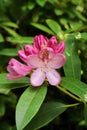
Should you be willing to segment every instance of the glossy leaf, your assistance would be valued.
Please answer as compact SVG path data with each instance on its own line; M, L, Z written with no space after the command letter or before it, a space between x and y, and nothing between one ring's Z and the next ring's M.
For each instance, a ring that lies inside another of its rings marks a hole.
M66 45L65 52L66 58L66 62L64 66L64 71L66 76L69 77L73 77L79 79L80 79L81 75L81 62L78 55L78 52L74 37L72 36L68 36L70 37L67 37L65 41Z
M52 35L54 34L49 28L44 25L37 23L32 23L30 24L37 28L49 34L53 34Z
M45 97L47 92L47 87L45 83L44 85L41 85L43 86L37 88L31 87L27 88L21 96L18 102L16 109L16 122L17 130L22 130L32 119L36 114L40 108L41 105Z
M87 102L87 84L84 83L78 80L78 79L67 77L68 78L63 78L61 84L62 86L72 93L79 97L84 101Z
M46 102L48 103L44 103L41 107L38 113L37 114L31 121L24 130L35 130L40 128L46 125L50 122L57 117L67 109L67 105L64 104L59 102Z
M54 33L56 34L60 33L61 29L60 25L55 21L51 19L47 19L46 22L47 24Z
M5 73L1 74L0 75L0 89L11 89L18 88L26 86L30 85L29 84L29 78L27 77L22 78L14 80L8 80L6 76L8 74L3 74Z

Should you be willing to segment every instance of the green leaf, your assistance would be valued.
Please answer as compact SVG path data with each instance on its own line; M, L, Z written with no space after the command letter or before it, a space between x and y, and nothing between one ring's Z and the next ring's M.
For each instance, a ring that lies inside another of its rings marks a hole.
M36 3L33 1L29 1L27 4L27 8L30 10L32 10L35 6Z
M87 84L86 84L82 82L77 79L68 77L64 78L62 78L61 86L62 86L72 93L79 97L84 101L87 102Z
M4 115L5 113L5 105L1 100L0 102L0 117Z
M19 36L17 37L7 37L7 41L8 41L15 44L19 43L20 44L32 44L33 43L33 39L35 38L31 37L25 37Z
M9 49L8 48L0 50L0 55L9 56L17 56L18 54L18 50L16 49L11 48Z
M56 9L54 11L57 16L58 14L58 16L63 14L64 12L62 10Z
M4 40L3 36L2 35L1 33L0 36L0 42L3 42Z
M0 130L13 130L11 129L12 127L5 121L3 122L1 122L0 125Z
M60 25L55 21L51 19L47 19L46 22L47 24L55 34L56 34L60 33L61 29Z
M87 126L87 103L85 103L84 106L84 119Z
M11 130L17 130L16 126L13 126Z
M29 85L29 78L28 77L24 77L19 79L13 80L8 80L6 76L8 75L6 74L2 73L4 74L0 74L0 89L12 89L17 88L24 87Z
M16 33L16 31L8 27L3 26L3 27L10 35L14 37L18 37L20 35Z
M85 32L81 33L79 34L81 34L81 38L84 40L87 40L87 33Z
M36 0L37 3L42 7L45 5L46 1L47 0Z
M37 23L32 23L30 24L37 28L49 34L53 34L52 35L54 34L49 28L44 25Z
M64 104L59 102L46 102L48 103L44 103L41 107L38 113L37 114L31 121L24 130L35 130L40 128L46 125L50 122L55 118L65 111L67 109L67 105Z
M22 130L31 120L36 114L38 111L45 97L47 92L47 87L45 83L44 85L41 85L43 86L37 88L31 87L27 88L21 96L18 102L16 109L16 122L17 130Z
M4 22L0 23L0 27L5 27L3 26L9 27L18 28L18 25L17 24L10 21L6 21L8 22Z
M83 15L78 11L75 9L73 9L73 14L74 12L76 16L83 21L86 21L86 18L83 16L85 15Z
M78 55L78 49L77 51L75 40L73 36L68 36L65 41L66 45L65 53L66 57L66 62L64 66L64 71L66 76L69 77L73 77L79 79L80 79L81 75L81 62Z

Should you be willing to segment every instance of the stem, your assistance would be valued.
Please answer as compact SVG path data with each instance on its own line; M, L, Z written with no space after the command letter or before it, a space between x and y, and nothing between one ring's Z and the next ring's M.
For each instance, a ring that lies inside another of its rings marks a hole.
M82 100L69 92L64 88L59 86L56 86L57 88L63 92L71 97L79 102L82 102Z
M81 103L77 103L73 104L65 105L68 107L73 107L79 105Z

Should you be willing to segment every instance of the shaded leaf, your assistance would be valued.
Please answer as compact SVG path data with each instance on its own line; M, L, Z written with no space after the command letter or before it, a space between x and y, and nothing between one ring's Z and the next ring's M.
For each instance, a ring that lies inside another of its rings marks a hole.
M4 40L3 36L2 35L1 33L0 36L0 42L3 42Z
M49 28L44 25L37 23L32 23L30 24L37 28L49 34L53 34L52 35L54 34Z
M10 21L6 21L8 22L2 22L0 25L0 27L5 27L3 26L9 27L18 28L18 25L17 24Z
M5 73L1 74L0 75L0 89L11 89L18 88L26 86L30 85L29 84L29 78L28 77L24 77L19 79L13 80L8 80L6 76L8 74L3 74Z
M84 117L86 125L87 125L87 103L85 103L84 106Z
M3 27L10 35L14 37L18 37L19 35L20 34L16 33L16 31L8 27L3 26Z
M39 111L36 116L35 116L24 130L35 130L40 128L46 125L50 122L55 118L65 111L67 109L67 105L64 104L59 102L46 102L48 103L44 103L41 107Z
M35 88L31 87L27 88L21 96L18 102L16 109L16 122L17 130L22 130L31 120L36 114L38 111L45 97L47 92L47 88L46 84L42 85L41 87Z
M4 115L5 113L5 105L1 100L0 102L0 117Z

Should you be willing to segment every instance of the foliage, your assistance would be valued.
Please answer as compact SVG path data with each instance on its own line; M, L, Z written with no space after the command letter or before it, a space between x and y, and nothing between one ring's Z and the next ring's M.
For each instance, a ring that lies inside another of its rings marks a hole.
M80 130L87 129L87 17L87 0L78 0L80 1L72 0L23 0L25 1L17 0L0 0L0 130L31 130L42 129L40 130L46 129L55 130L59 129L60 130ZM60 86L51 86L45 82L41 87L35 88L32 87L29 82L29 77L25 77L20 79L14 80L10 80L6 79L7 71L6 69L9 59L13 57L18 58L17 55L18 50L22 49L25 44L31 45L33 41L34 35L42 34L49 37L49 38L53 35L57 37L58 41L64 40L66 46L65 51L66 59L66 63L63 68L59 70L62 77L62 80Z

